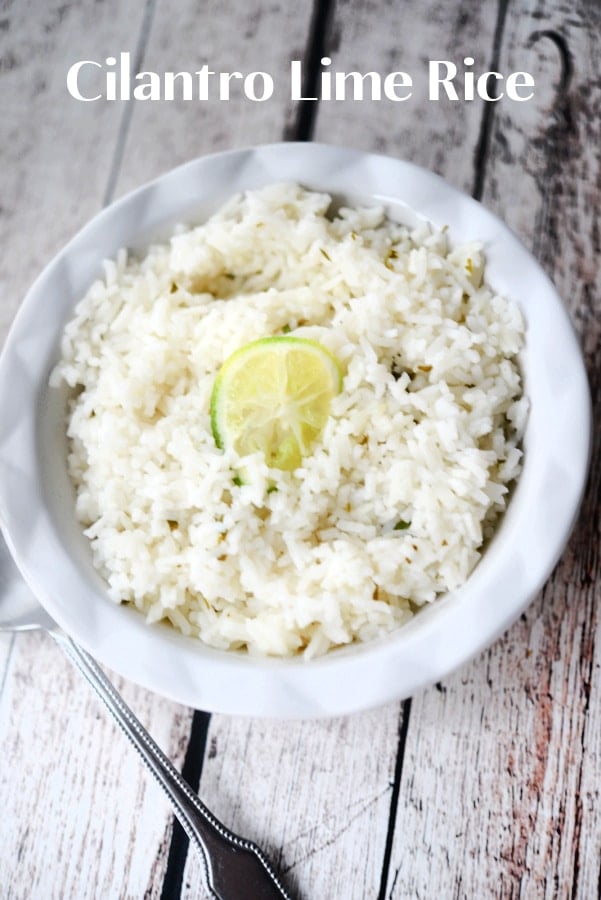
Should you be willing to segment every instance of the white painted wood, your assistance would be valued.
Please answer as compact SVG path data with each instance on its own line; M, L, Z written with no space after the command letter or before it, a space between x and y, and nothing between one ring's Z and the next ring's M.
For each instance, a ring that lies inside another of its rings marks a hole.
M496 646L447 681L413 699L386 897L568 897L597 897L600 849L599 782L601 777L599 617L599 474L597 462L581 525L554 577L532 608ZM148 70L191 70L206 61L215 69L266 69L282 82L290 58L303 58L311 10L308 4L216 2L81 3L14 4L5 12L9 27L1 27L3 107L0 180L0 332L5 329L22 295L44 261L100 206L109 184L117 195L200 153L281 138L294 112L284 91L268 103L79 104L65 96L66 63L139 47ZM0 672L5 671L0 707L2 837L0 841L0 895L16 898L160 897L171 831L169 808L88 688L50 641L31 635L0 640ZM213 716L200 795L228 825L263 844L301 897L352 900L378 896L397 750L399 707L395 705L364 715L326 722L274 723ZM554 277L583 335L598 398L599 384L599 78L599 10L593 0L566 5L557 0L512 0L507 10L499 66L533 70L541 87L535 103L496 106L484 174L484 202L503 216L534 249ZM328 51L337 69L423 72L427 58L461 59L466 53L490 63L497 19L497 0L457 4L338 0ZM467 191L476 183L474 156L481 134L483 103L429 104L417 96L405 104L354 102L321 104L315 138L391 153L432 168ZM192 712L118 680L127 700L176 763L182 764ZM206 898L197 859L188 859L182 891L186 898ZM567 43L575 73L560 103L562 37Z
M1 13L4 23L0 33L2 110L0 232L0 334L2 338L22 297L43 266L78 228L100 208L123 110L116 104L87 104L91 111L84 120L81 115L82 104L69 97L65 84L67 67L78 59L96 58L116 46L135 44L141 24L141 8L125 16L119 14L122 5L116 0L98 4L90 0L74 3L14 3Z
M352 717L327 724L309 723L258 726L214 715L208 737L214 749L225 747L223 754L205 760L200 793L215 809L221 809L223 820L269 847L301 898L323 897L353 900L378 896L386 840L399 729L399 709L395 705L365 716ZM391 107L381 103L321 103L317 117L316 139L378 149L424 162L423 148L432 153L429 163L441 166L448 137L437 115L423 116L423 103L417 101L403 110L391 131ZM422 64L416 36L426 34L428 42L441 34L440 22L432 24L435 4L414 4L404 17L404 44L399 48L396 20L383 19L381 7L359 3L342 4L334 25L340 47L330 54L336 69L367 71L375 60L386 60L394 70L400 57L413 72ZM471 187L473 168L466 138L461 149L453 148L453 179L460 187ZM469 27L472 40L478 38L483 49L492 43L493 22L476 16ZM479 131L478 111L462 106L457 112L469 139L476 144ZM191 887L183 895L187 898L205 897L196 889L198 864L191 859L186 870ZM454 36L444 33L446 54ZM411 847L415 846L415 835L404 835ZM395 141L403 143L403 155Z
M236 0L209 0L201 5L190 1L178 4L176 16L172 5L162 0L157 4L143 61L144 68L154 71L195 71L206 63L214 73L239 71L243 74L259 70L271 73L275 83L274 97L262 103L242 99L234 84L230 102L219 101L213 91L208 102L176 100L166 103L137 103L133 111L116 192L121 194L180 164L203 154L280 140L294 112L288 90L288 61L302 53L307 38L311 11L310 4L288 3L284 0L269 3L263 0L241 3Z
M437 896L570 897L598 897L601 821L599 810L599 713L598 602L601 595L599 573L599 456L580 524L556 572L526 616L488 652L445 683L443 693L431 690L414 700L400 801L406 815L398 817L388 897ZM500 68L522 68L533 73L541 90L530 106L500 105L495 116L483 201L507 220L538 255L568 303L588 351L594 390L599 390L599 300L601 285L591 192L598 183L601 160L598 116L590 116L601 100L594 61L598 55L599 9L584 2L565 10L556 3L510 4L500 55ZM561 57L556 41L565 40L573 69L572 80L562 89ZM407 844L409 834L422 835L421 843ZM535 31L552 33L537 38Z
M378 895L386 839L399 726L399 706L395 704L373 712L325 721L276 723L213 716L209 736L209 746L201 781L201 796L233 829L259 842L269 852L296 898L324 897L357 900ZM188 900L202 896L196 890L198 863L191 860L187 868L187 880L193 885L182 894Z
M2 844L2 889L12 898L143 896L148 883L152 885L156 858L160 853L170 810L159 787L150 778L87 684L50 639L38 633L20 636L14 648L0 706L3 759L1 782L4 821ZM180 766L185 743L176 741L178 733L185 734L189 712L116 678L117 685L140 718L174 760Z
M348 722L280 725L214 717L200 791L204 801L233 829L261 843L291 880L310 896L337 896L356 897L369 896L378 890L390 799L390 785L396 750L398 710L395 706L374 718L362 717ZM230 106L226 114L217 103L208 110L136 108L126 146L137 147L151 135L163 150L147 156L156 169L143 173L143 178L202 152L247 144L252 131L252 142L280 140L292 113L285 97L271 103L268 116L247 103ZM253 34L253 41L245 43L236 57L238 69L266 68L278 82L285 82L288 63L305 43L310 9L304 8L302 21L292 6L284 5L260 19L247 7L248 20L239 22L239 31ZM178 48L178 67L188 69L199 56L186 19L173 29L167 28L168 9L158 9L144 65L161 67L157 55L170 60ZM207 40L214 69L227 68L232 57L229 32L223 30L222 19L214 15L207 20ZM198 860L190 856L184 878L185 896L205 897ZM380 752L375 756L367 746L367 758L356 750L375 729ZM132 185L127 179L141 176L138 168L119 179L118 190ZM336 766L345 775L339 779L330 776ZM274 31L287 39L273 44ZM197 130L190 126L197 116ZM162 44L156 48L157 34Z
M80 58L100 59L149 40L147 65L156 70L194 68L206 58L215 68L241 66L280 72L285 60L304 44L311 10L249 4L244 16L237 16L236 4L211 4L202 12L194 2L179 4L177 18L170 3L140 5L133 17L119 4L110 4L99 12L91 2L75 7L51 7L32 17L24 7L12 10L5 44L16 59L8 87L13 93L6 130L18 138L4 171L5 195L13 201L0 222L7 252L1 260L3 331L38 269L82 223L99 209L111 180L113 161L124 137L129 141L119 165L119 193L194 155L246 143L279 138L290 113L290 104L282 98L270 104L253 130L253 106L229 105L163 105L131 118L123 104L79 104L65 96L64 79L68 63ZM15 642L1 700L0 736L7 749L0 779L0 795L6 820L14 824L0 844L0 879L12 898L160 896L171 833L171 810L84 683L52 644L35 636L20 636ZM173 760L182 765L192 713L126 684L126 698ZM273 27L288 36L289 42L273 42ZM231 31L222 24L239 19L241 28ZM262 37L250 43L263 15ZM27 128L32 111L36 114L31 135ZM44 67L38 57L43 45ZM43 86L40 71L47 72Z
M377 102L358 101L326 102L320 104L315 139L380 152L411 161L444 175L447 181L464 190L471 191L474 174L474 155L478 140L483 109L483 101L447 103L427 101L428 60L435 59L460 61L468 51L475 59L486 60L490 55L495 26L496 2L444 4L431 0L408 0L398 4L366 3L361 0L341 0L336 5L334 24L335 43L327 49L332 62L330 69L345 72L374 70L380 72L406 71L413 76L414 95L404 102L381 101Z
M589 664L580 666L585 689L583 726L580 734L572 739L578 751L578 740L582 748L580 776L577 784L576 809L578 819L577 834L577 853L573 862L574 869L572 879L576 886L575 895L579 900L598 894L601 886L601 828L599 808L599 798L601 775L601 726L599 720L598 699L601 695L601 626L598 616L590 615L585 625L584 658ZM564 765L570 765L574 755L571 747L566 746L562 753ZM599 608L599 579L595 595L591 590L593 603ZM599 489L599 477L597 473L597 497Z
M0 895L15 898L38 898L143 896L149 883L160 883L162 873L154 875L155 861L170 833L170 816L165 802L84 682L52 644L40 636L22 635L15 639L3 682L0 710L2 838L0 842ZM122 46L135 46L142 26L143 6L130 8L126 16L119 2L96 3L86 0L77 4L15 4L3 11L1 88L3 93L0 234L0 331L4 334L21 298L43 264L102 204L123 111L120 105L96 104L83 122L80 104L66 95L65 78L68 65L77 59L101 57ZM128 685L124 691L133 707L176 761L181 761L190 713ZM2 638L3 657L12 641Z

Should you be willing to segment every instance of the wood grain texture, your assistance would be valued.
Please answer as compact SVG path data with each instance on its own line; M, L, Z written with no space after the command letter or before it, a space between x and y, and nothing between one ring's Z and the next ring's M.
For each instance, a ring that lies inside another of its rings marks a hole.
M398 709L393 707L375 716L320 725L293 723L284 726L213 716L209 733L209 752L203 767L199 794L231 828L261 843L302 896L363 897L377 894L386 835L398 729ZM245 145L252 125L253 142L279 140L290 127L294 112L286 96L279 96L271 103L268 117L247 103L227 108L213 103L209 112L197 111L196 116L206 116L204 127L189 139L191 115L182 118L182 112L144 107L134 114L127 146L134 147L144 140L145 133L166 135L170 153L164 157L164 168L186 157L181 154ZM309 25L310 7L304 8L302 21L291 5L273 6L261 17L249 6L238 29L253 40L246 42L235 58L239 69L265 68L273 74L277 83L287 83L289 59L302 57ZM170 59L176 47L181 54L178 63L183 69L198 57L194 33L185 19L173 30L167 31L159 16L169 17L168 10L158 8L145 60ZM207 46L211 47L211 61L215 69L231 67L232 49L221 19L208 20ZM184 897L205 897L198 858L189 856L184 876ZM365 747L365 732L377 728L379 753L357 754L357 747ZM284 37L272 49L274 32ZM119 189L127 184L127 173L119 180Z
M407 812L403 824L399 816L388 897L430 896L435 884L442 896L565 897L591 898L598 895L601 822L598 800L599 756L599 691L598 608L601 597L599 571L599 435L597 429L591 477L579 526L554 574L526 615L486 654L445 683L443 691L427 691L414 702L405 768L410 774L402 785L400 804ZM568 304L583 341L597 412L600 382L598 220L591 198L600 194L599 8L594 4L511 3L508 8L499 56L501 69L521 68L533 73L541 88L530 107L499 104L494 116L486 162L483 201L510 224L537 255ZM424 834L424 842L407 853L407 832Z
M40 270L76 230L100 209L122 113L117 104L92 104L86 122L81 121L81 104L69 97L65 84L67 61L101 56L106 48L135 43L142 22L139 10L127 17L119 15L119 0L98 4L90 0L74 3L4 2L0 35L0 93L2 105L2 138L0 145L1 200L0 205L0 241L3 249L0 259L0 333L3 337L21 299Z
M166 804L83 681L51 643L36 635L2 639L4 673L0 703L2 838L0 842L0 895L21 898L142 896L153 877L154 863L170 834L170 815ZM3 336L24 292L47 260L103 203L123 113L120 105L96 104L82 124L81 105L67 96L65 85L66 67L77 58L102 58L117 47L137 44L142 25L143 6L122 16L120 3L109 1L101 5L87 0L76 4L15 3L2 5L1 86L3 100L0 232L3 250L0 260L0 329ZM181 761L191 713L131 686L122 686L130 703L176 761Z
M10 251L3 286L15 295L12 304L1 304L5 330L19 300L43 262L115 192L120 193L195 155L248 143L252 125L253 140L275 140L281 135L292 112L289 101L276 97L257 124L254 104L230 103L137 105L107 104L80 104L65 98L66 63L78 58L101 59L126 49L139 64L158 71L195 68L208 61L213 69L265 68L283 77L287 60L302 53L311 9L256 2L248 5L240 16L239 4L179 4L176 19L170 4L147 2L129 19L110 2L96 18L91 4L40 9L37 16L23 6L11 11L6 46L15 80L2 86L13 93L8 135L23 136L2 170L13 179L14 203L4 210L4 232ZM13 898L28 897L160 897L171 833L171 811L83 683L53 646L45 646L37 636L3 640L0 673L6 668L0 730L6 751L0 786L7 817L15 824L0 848L1 890ZM193 714L129 684L125 696L176 764L182 763ZM32 93L39 89L45 94L36 107L35 135L24 144ZM59 225L32 243L36 217L51 223L60 207ZM38 55L43 49L48 77L40 88ZM44 718L44 744L34 739L37 717ZM39 691L34 673L43 670L47 690ZM17 772L26 771L29 791L23 793ZM17 187L28 180L31 192L19 196ZM273 28L290 40L273 43ZM224 21L239 21L237 30L223 29ZM201 871L196 872L195 885L202 886ZM65 716L74 724L65 734Z
M417 163L440 174L456 187L471 192L474 176L474 158L478 144L484 105L483 101L448 103L430 102L426 99L428 63L431 59L454 59L459 62L468 52L478 60L489 60L494 39L496 12L496 2L447 4L432 0L412 0L402 3L364 2L360 0L340 0L335 5L331 34L326 41L326 50L332 61L331 69L347 72L376 70L385 73L400 70L412 74L414 83L414 95L406 101L394 103L389 101L324 102L319 105L315 139L381 152Z
M329 722L276 723L212 716L203 766L200 795L229 826L263 844L301 899L358 900L365 898L593 898L599 895L601 848L599 789L601 777L600 442L597 424L593 468L582 516L566 553L539 598L499 643L443 683L417 696L403 724L400 705ZM484 66L532 71L537 80L536 100L525 104L428 103L419 94L406 104L330 102L317 109L315 139L386 152L432 168L458 187L475 192L514 228L552 275L583 340L598 423L601 419L601 346L599 198L601 194L601 9L595 0L465 0L457 5L433 1L337 0L322 44L337 69L424 72L428 58L461 60L468 53ZM214 70L267 69L283 84L289 60L305 56L311 6L272 0L132 3L5 2L0 17L0 88L3 104L0 180L0 334L39 268L103 202L198 154L290 135L296 111L283 90L268 103L79 104L65 96L64 78L68 62L130 50L144 70L193 70L207 61ZM0 897L23 898L161 898L171 832L169 807L79 676L50 641L31 635L0 639L0 804ZM184 761L192 712L117 680L128 701L178 766ZM207 899L197 858L189 856L181 890L186 900ZM385 866L391 804L400 788L389 869ZM402 723L403 777L396 760Z
M240 833L251 836L267 850L298 900L323 897L357 900L378 896L386 837L399 728L399 707L395 704L373 712L325 721L280 723L213 716L209 732L209 749L203 769L200 793L212 809ZM198 861L189 858L182 897L191 900L206 896L198 890Z
M279 140L295 112L287 90L289 61L302 55L309 28L311 9L309 4L292 4L282 1L251 0L243 4L234 0L211 0L201 5L189 1L178 4L176 17L171 4L161 1L156 4L141 67L155 71L195 71L206 63L214 73L238 71L244 74L258 70L266 71L273 76L275 84L274 97L262 103L243 99L236 87L232 87L232 99L226 102L215 99L218 95L212 90L208 102L176 100L166 103L137 103L133 109L117 183L117 194L122 193L180 164L203 154Z
M2 891L11 898L117 897L143 897L165 840L170 809L159 787L154 783L88 686L51 640L41 634L21 635L15 645L0 707L3 754L2 776L3 821L12 823L2 836ZM181 764L185 743L187 711L115 678L116 686L176 764Z
M320 802L331 803L331 790L337 791L336 803L344 820L355 822L352 781L356 776L356 756L366 744L361 717L348 720L346 728L357 729L350 753L345 746L340 754L332 753L328 745L329 732L306 725L272 729L267 751L258 755L248 750L251 741L246 723L233 723L213 715L208 739L221 747L225 731L228 751L217 763L206 759L201 782L201 794L215 804L228 795L219 776L223 768L230 772L230 758L236 756L238 746L244 746L244 766L233 766L230 777L243 779L223 811L225 820L238 822L240 796L246 797L258 783L266 793L275 781L282 784L284 802L262 804L267 823L260 832L265 844L273 847L274 858L281 859L301 897L325 896L342 899L378 896L388 823L383 811L390 808L397 746L399 709L382 710L376 758L367 750L370 765L361 784L370 784L372 796L380 796L383 802L367 807L354 829L343 832L316 859L299 854L294 841L289 849L286 843L290 817L298 817L303 826L296 831L303 834L311 825L314 835L320 835ZM316 139L381 150L437 169L458 186L471 191L475 178L475 158L480 136L484 103L438 108L424 104L423 96L401 108L380 103L321 103L316 114ZM453 25L463 25L463 31L442 26L446 15L436 2L395 6L383 21L382 4L337 3L328 34L324 35L324 47L338 71L368 71L378 59L385 71L406 67L410 71L420 71L433 45L442 58L458 57L464 46L477 47L483 59L491 58L496 20L489 4L480 9L474 3L473 16L458 16ZM424 860L414 829L404 827L404 809L401 801L396 842L422 869ZM294 790L290 792L290 766L282 767L278 760L287 757L302 740L308 759L303 777L294 777ZM313 791L313 761L327 759L330 776L315 802ZM190 860L186 869L187 898L204 897L198 890L197 861ZM446 789L444 776L437 783L443 802ZM431 752L441 751L433 733ZM369 846L360 847L366 835L370 836ZM280 842L274 844L272 835L280 835ZM299 860L290 865L288 854Z

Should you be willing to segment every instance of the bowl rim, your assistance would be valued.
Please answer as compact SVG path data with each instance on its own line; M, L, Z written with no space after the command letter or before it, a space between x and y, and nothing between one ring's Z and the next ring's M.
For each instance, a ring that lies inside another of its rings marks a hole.
M10 330L0 358L0 523L18 567L35 595L61 628L109 668L147 688L185 705L223 713L288 718L342 715L401 699L442 678L494 642L527 607L558 561L576 518L587 476L591 439L591 400L581 351L565 307L546 274L509 228L482 205L424 168L391 157L319 143L275 143L207 155L183 164L120 198L91 219L48 264L26 295ZM465 585L421 612L406 625L376 641L339 650L316 659L266 659L211 649L166 627L148 626L141 615L105 600L66 545L48 502L48 488L40 469L39 418L47 404L47 383L66 316L53 316L44 299L57 297L57 286L67 284L71 296L60 303L71 310L105 257L123 246L141 245L186 215L177 211L216 208L236 191L279 181L298 181L314 189L343 194L414 213L438 225L447 224L454 244L472 229L483 241L487 258L487 279L500 293L518 286L529 296L515 297L528 320L525 378L538 390L535 423L527 428L524 469L495 538ZM532 344L549 370L528 369ZM83 606L76 598L92 593L92 603Z

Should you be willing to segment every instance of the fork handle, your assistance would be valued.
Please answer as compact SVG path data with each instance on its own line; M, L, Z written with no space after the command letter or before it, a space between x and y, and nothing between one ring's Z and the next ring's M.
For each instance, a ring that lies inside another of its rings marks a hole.
M199 852L204 865L206 881L211 895L218 900L240 900L251 896L255 900L291 900L262 850L252 842L233 833L220 823L200 800L136 717L94 659L66 635L53 628L49 633L90 683L170 800L176 815L187 835Z

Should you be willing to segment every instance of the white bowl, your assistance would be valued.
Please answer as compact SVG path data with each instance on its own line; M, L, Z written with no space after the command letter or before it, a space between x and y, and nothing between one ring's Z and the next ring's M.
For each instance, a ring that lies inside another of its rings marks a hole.
M214 155L188 163L118 201L93 219L59 254L37 280L22 305L0 359L0 521L21 572L36 596L62 628L110 668L154 691L191 706L224 713L295 717L345 714L407 696L440 679L495 640L527 606L556 564L575 519L585 481L590 443L590 397L580 350L564 307L548 278L510 230L486 209L433 174L405 162L351 150L315 144L280 144ZM58 356L60 335L74 305L101 271L101 262L124 246L140 250L153 238L165 237L176 222L201 222L235 192L287 179L352 199L384 203L392 216L411 222L422 216L439 226L448 225L451 241L482 240L487 258L486 280L496 291L518 301L527 322L527 343L521 360L531 411L524 440L524 469L496 535L466 585L420 612L408 625L378 641L341 650L314 661L258 659L211 649L164 626L148 626L139 612L112 604L92 564L88 545L75 518L73 489L67 476L63 394L48 388L48 377Z

